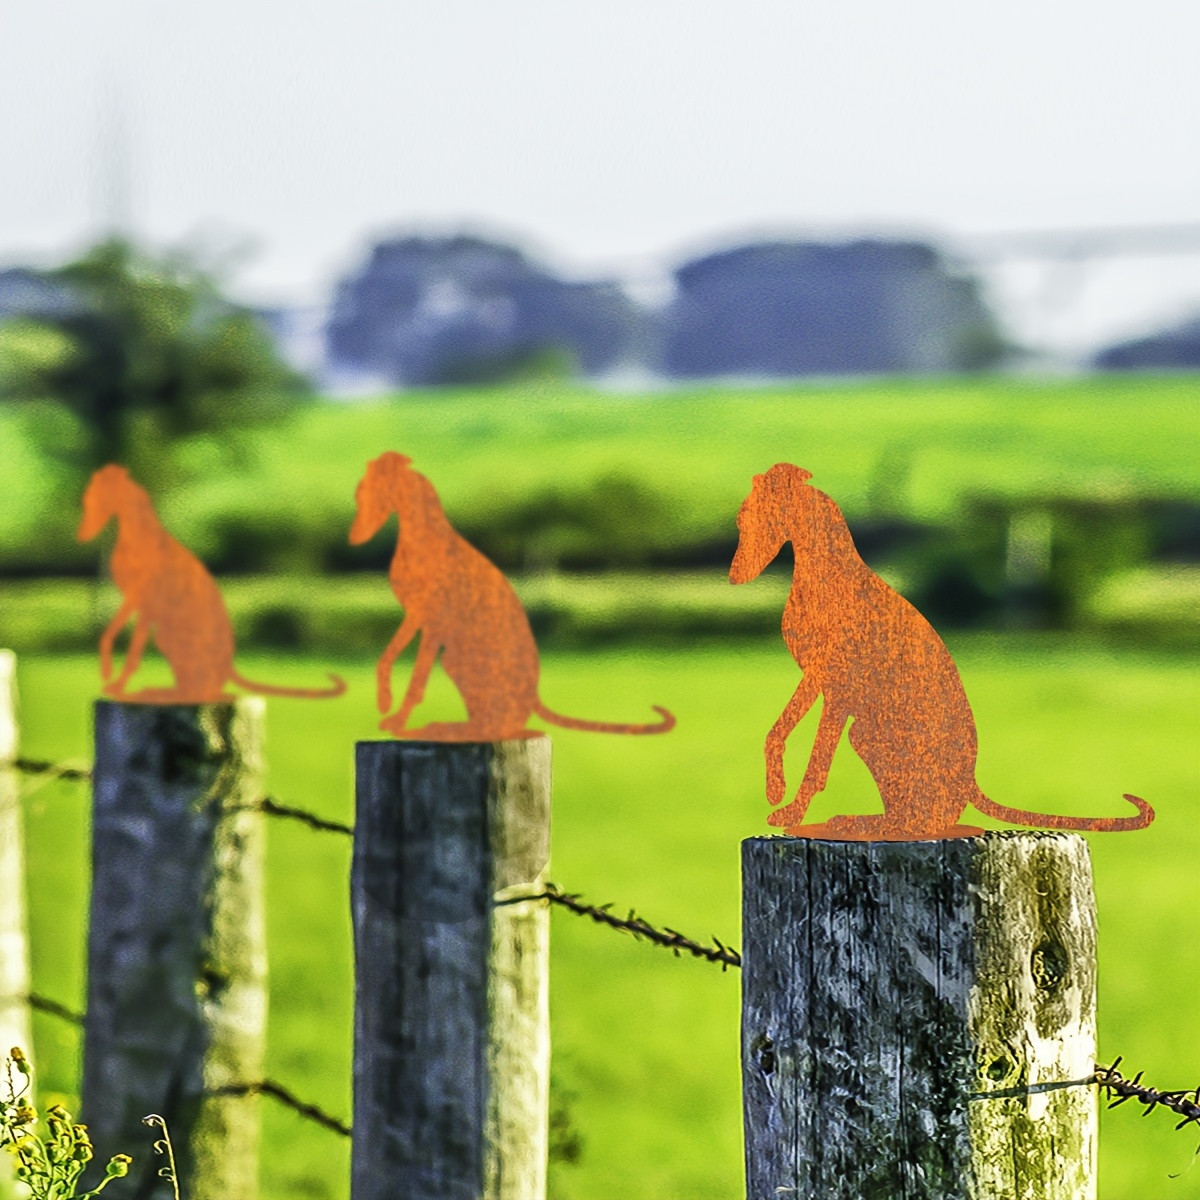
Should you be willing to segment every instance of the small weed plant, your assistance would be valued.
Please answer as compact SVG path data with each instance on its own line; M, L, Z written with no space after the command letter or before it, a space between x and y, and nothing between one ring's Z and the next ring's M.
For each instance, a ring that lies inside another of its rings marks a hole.
M94 1156L86 1125L74 1121L70 1113L60 1105L51 1105L41 1117L29 1098L32 1072L31 1066L20 1048L13 1048L6 1061L7 1098L0 1098L0 1145L13 1159L20 1194L31 1200L87 1200L100 1194L113 1180L127 1175L132 1160L124 1154L113 1155L106 1166L104 1177L94 1189L84 1192L76 1191L80 1176Z

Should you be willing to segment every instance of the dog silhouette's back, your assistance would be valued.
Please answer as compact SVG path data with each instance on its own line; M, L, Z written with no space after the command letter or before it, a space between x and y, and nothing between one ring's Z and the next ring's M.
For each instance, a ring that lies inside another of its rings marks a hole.
M565 717L543 706L538 695L539 659L535 640L522 604L501 571L453 529L429 480L410 468L410 458L390 451L371 461L356 491L357 514L349 536L353 545L368 541L394 513L400 528L389 574L392 590L405 611L402 622L376 667L378 711L388 714L392 704L391 678L396 659L419 634L420 640L415 666L399 709L380 723L380 727L398 737L444 740L492 741L533 735L527 724L531 714L570 729L629 734L664 733L674 726L674 716L655 705L662 719L652 724L616 724ZM409 729L409 718L424 696L430 673L439 653L444 670L460 692L467 711L466 722L437 722Z
M107 465L94 473L83 496L83 515L76 537L90 541L114 518L117 523L117 536L111 562L112 576L123 602L99 640L104 693L122 700L166 704L201 703L232 698L224 689L230 681L248 690L268 695L327 699L344 693L345 683L334 675L331 688L315 690L283 688L248 680L234 669L235 634L217 584L202 563L162 527L147 493L119 465ZM140 664L147 644L152 637L176 679L173 687L127 691L127 685ZM113 647L118 633L132 619L136 622L122 669L113 680Z
M863 563L835 501L807 483L810 473L787 463L758 476L738 515L739 543L730 571L731 582L744 583L758 576L790 540L796 557L793 584L781 623L785 642L803 673L802 681L766 739L768 801L777 805L785 796L783 755L788 735L820 696L823 706L809 765L794 800L768 819L792 835L848 840L920 840L980 834L981 828L958 823L969 804L998 820L1066 830L1111 831L1144 828L1153 818L1151 807L1138 797L1125 796L1139 811L1137 816L1117 818L1072 818L1033 813L997 804L982 793L975 780L977 737L973 715L958 672L945 645L923 616ZM824 789L835 749L849 720L849 741L874 776L885 809L881 816L840 816L818 825L802 825L811 798Z

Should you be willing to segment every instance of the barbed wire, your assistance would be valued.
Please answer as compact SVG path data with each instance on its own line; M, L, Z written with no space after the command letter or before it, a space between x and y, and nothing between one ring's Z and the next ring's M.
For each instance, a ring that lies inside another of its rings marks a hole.
M677 957L684 953L721 966L722 971L743 966L739 952L712 935L712 945L705 945L669 927L658 928L629 908L626 918L612 913L613 903L594 905L583 900L581 894L568 892L549 881L541 891L511 895L496 901L496 907L541 900L612 929L673 951ZM1175 1129L1200 1123L1200 1087L1163 1091L1142 1083L1143 1071L1129 1080L1118 1070L1123 1058L1119 1056L1109 1067L1097 1064L1088 1078L1041 1085L1039 1091L1096 1084L1111 1099L1110 1109L1135 1100L1144 1107L1144 1116L1160 1106L1182 1117ZM220 1095L265 1094L320 1126L344 1136L351 1136L350 1126L297 1096L277 1081L266 1080L227 1086L209 1094ZM353 836L353 826L329 820L302 808L283 804L268 795L249 807L274 817L299 821L315 831ZM46 760L19 758L6 765L20 773L84 782L93 778L90 768ZM77 1025L84 1024L85 1015L39 993L30 993L26 998L31 1008ZM987 1093L993 1098L1000 1098L997 1093Z
M271 816L298 821L319 832L332 832L352 836L354 832L353 826L329 820L309 811L280 803L270 796L265 796L252 807Z
M269 1078L257 1082L227 1085L205 1092L209 1096L232 1096L267 1095L306 1119L330 1131L345 1137L352 1137L352 1126L327 1113L315 1105L302 1101L281 1084Z
M250 1083L229 1085L206 1092L209 1096L242 1096L254 1094L266 1095L326 1129L344 1136L351 1136L351 1126L329 1114L317 1106L301 1100L292 1091L276 1081L268 1078ZM29 993L25 998L31 1009L57 1018L77 1026L82 1026L85 1021L85 1014L40 993Z
M29 993L24 999L31 1009L45 1013L79 1026L83 1025L85 1018L84 1013L71 1009L57 1001L37 993Z
M7 763L0 763L0 767L6 766L22 774L35 775L49 775L54 779L60 779L70 781L89 781L93 778L91 768L87 766L74 766L69 763L19 757Z
M1196 1088L1171 1091L1161 1091L1141 1083L1143 1072L1139 1072L1132 1080L1124 1078L1118 1068L1122 1060L1120 1055L1110 1067L1097 1066L1092 1080L1108 1095L1117 1097L1108 1106L1113 1109L1133 1098L1146 1107L1143 1115L1147 1115L1157 1107L1163 1107L1183 1117L1176 1127L1177 1131L1193 1123L1200 1124L1200 1084Z
M685 952L696 958L721 965L723 971L731 967L741 967L741 958L739 952L712 935L712 945L705 945L670 927L657 928L630 908L626 917L619 917L612 912L613 904L594 905L584 901L579 893L569 892L555 884L549 882L541 892L508 897L496 903L501 906L523 901L544 900L576 915L588 917L596 923L672 951L678 956ZM330 832L345 836L353 836L353 826L330 820L308 810L284 803L268 795L245 808L263 812L272 817L297 821L318 832ZM50 774L58 778L84 780L91 778L91 771L42 760L18 759L13 765L20 771L32 774Z
M317 831L353 835L353 827L340 822L331 821L305 809L285 804L268 795L251 805L246 805L246 809L264 812L271 816L298 821ZM93 771L87 766L73 766L66 763L20 757L5 765L21 774L37 776L48 775L52 780L57 779L80 782L93 780Z
M1109 1066L1096 1064L1093 1075L1083 1079L1041 1084L1029 1089L1005 1089L1003 1095L994 1092L981 1094L976 1098L1003 1098L1040 1091L1095 1085L1109 1097L1115 1097L1108 1106L1113 1109L1133 1099L1143 1106L1145 1116L1156 1108L1164 1108L1182 1117L1175 1127L1178 1131L1192 1124L1200 1124L1200 1084L1195 1088L1164 1091L1142 1083L1143 1071L1127 1080L1118 1069L1124 1057L1120 1056ZM343 1137L352 1136L352 1126L312 1104L302 1100L282 1084L268 1078L254 1082L228 1085L205 1093L214 1096L266 1095L309 1121ZM77 1025L83 1025L84 1014L43 995L31 992L26 998L31 1008ZM523 900L546 899L552 902L578 901L548 888L546 892L533 896L510 898L503 903L515 903ZM603 907L581 905L588 915L600 914L610 916ZM627 929L636 936L647 936L640 927ZM729 961L726 966L740 965L740 960L736 963ZM691 950L691 946L681 945L679 949ZM737 955L722 946L726 953ZM709 948L697 947L702 952Z
M595 905L584 902L578 893L568 893L552 883L547 883L542 891L508 896L496 902L497 907L528 901L544 900L578 915L590 917L595 922L616 930L630 933L636 940L644 940L673 951L677 957L685 951L695 957L721 965L723 971L730 967L741 967L741 958L737 950L726 946L713 935L711 946L706 946L669 927L657 928L629 908L627 917L621 918L611 912L613 904Z

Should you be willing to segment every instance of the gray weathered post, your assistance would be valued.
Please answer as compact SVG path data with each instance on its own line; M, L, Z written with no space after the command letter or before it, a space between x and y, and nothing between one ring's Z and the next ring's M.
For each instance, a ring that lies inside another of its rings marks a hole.
M1053 1085L1086 1080L1093 1072L1095 1043L1095 916L1087 844L1075 834L1018 831L967 839L906 843L847 843L784 838L754 838L743 842L744 919L742 1044L748 1200L853 1200L919 1197L923 1200L1091 1200L1095 1197L1096 1089Z
M3 1077L3 1060L13 1046L19 1046L32 1057L29 1005L30 979L25 909L25 883L24 852L18 778L13 766L19 751L15 654L9 650L0 648L0 1081Z
M263 700L245 697L231 702L170 706L101 701L96 704L91 894L82 1106L101 1163L115 1152L133 1155L131 1198L168 1198L171 1188L156 1174L165 1161L151 1151L157 1132L142 1125L143 1115L159 1112L168 1122L179 1170L181 1191L191 1200L250 1200L257 1194L258 1096L236 1093L236 1086L262 1079L267 998L263 886L264 824L255 804L262 796ZM235 1094L213 1095L222 1088L234 1088Z
M352 1200L542 1200L545 1194L548 1124L548 910L544 901L516 899L542 891L549 850L550 740L544 736L493 743L369 742L357 745L357 812L352 877L356 970Z

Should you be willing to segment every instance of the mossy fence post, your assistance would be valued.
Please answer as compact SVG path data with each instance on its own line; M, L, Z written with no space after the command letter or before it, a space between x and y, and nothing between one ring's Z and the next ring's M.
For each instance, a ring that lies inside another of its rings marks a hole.
M19 734L16 677L16 657L12 651L0 648L0 1066L11 1048L18 1045L32 1057L29 1005L30 979L27 937L23 827L17 774L13 765L19 754Z
M103 701L96 702L91 893L82 1106L101 1164L113 1153L132 1154L131 1200L166 1200L172 1189L157 1173L166 1161L151 1149L160 1132L144 1126L142 1117L157 1112L169 1122L182 1192L189 1200L251 1200L257 1193L259 1124L258 1097L237 1087L262 1080L267 1000L263 883L264 819L256 804L262 797L263 700L243 697L235 701L190 705L149 705Z
M549 856L550 740L540 736L494 743L366 742L357 744L357 812L351 883L356 962L352 1200L544 1200L546 1183L549 1052L548 987L549 916L546 902L519 898L541 892Z
M1095 915L1087 844L1078 835L1019 831L965 839L904 843L837 842L784 838L752 838L743 843L744 914L742 1051L748 1200L888 1200L905 1195L932 1200L1092 1200L1095 1194L1096 1088L1080 1085L1093 1074L1095 1046Z

